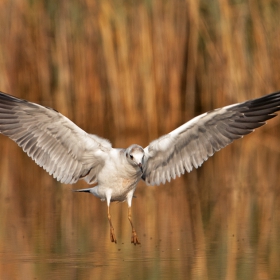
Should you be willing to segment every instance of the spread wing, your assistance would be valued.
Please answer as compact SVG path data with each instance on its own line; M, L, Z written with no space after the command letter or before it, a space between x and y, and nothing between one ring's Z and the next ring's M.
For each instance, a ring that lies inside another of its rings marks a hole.
M15 141L38 165L42 167L51 175L59 181L63 183L74 183L83 178L89 183L96 183L96 176L103 167L107 155L112 148L110 142L95 135L88 134L64 116L55 110L8 95L4 93L0 92L0 132Z
M257 128L265 124L265 121L276 116L275 112L279 110L280 102L280 91L260 98L228 106L205 113L193 119L171 132L150 143L150 145L145 148L144 171L142 178L147 184L158 185L184 174L185 170L189 172L194 168L198 168L205 161L217 151L239 138L254 131Z

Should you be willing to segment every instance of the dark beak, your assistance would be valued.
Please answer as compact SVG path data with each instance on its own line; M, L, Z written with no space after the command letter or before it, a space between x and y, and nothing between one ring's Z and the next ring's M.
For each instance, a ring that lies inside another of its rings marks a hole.
M143 170L142 163L139 163L138 165L142 173L143 173Z

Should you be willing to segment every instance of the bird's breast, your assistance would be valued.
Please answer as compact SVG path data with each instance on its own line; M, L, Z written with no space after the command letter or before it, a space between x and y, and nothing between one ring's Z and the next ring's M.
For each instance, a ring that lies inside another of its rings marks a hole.
M139 180L138 178L117 178L114 181L112 185L110 185L111 191L111 200L114 201L125 201L127 198L127 194L132 191L134 192L135 189Z
M132 191L136 189L137 184L141 178L141 172L138 172L138 170L130 166L126 168L120 168L116 167L113 169L111 165L110 169L105 168L99 173L98 180L98 186L99 190L98 191L101 196L105 196L107 192L111 192L111 201L125 201L127 198L127 194Z

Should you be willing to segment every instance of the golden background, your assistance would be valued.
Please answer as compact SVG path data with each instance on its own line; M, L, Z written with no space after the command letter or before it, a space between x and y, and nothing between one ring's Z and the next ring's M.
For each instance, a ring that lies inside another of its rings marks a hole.
M54 108L69 118L86 131L110 139L114 147L126 147L135 142L145 147L150 141L172 130L193 117L208 110L262 96L280 89L280 2L275 0L234 0L112 1L72 0L68 1L18 0L0 0L0 90L24 99ZM45 279L75 279L136 279L135 268L140 279L167 279L185 277L196 279L280 279L280 208L279 204L280 176L280 121L279 116L254 133L226 148L207 161L202 167L165 186L147 187L140 182L133 201L133 220L142 245L137 248L129 244L130 231L125 204L113 204L112 217L119 245L111 244L109 240L109 228L106 215L106 204L89 195L72 193L70 189L87 187L82 181L74 186L61 185L39 167L8 138L0 135L0 279Z

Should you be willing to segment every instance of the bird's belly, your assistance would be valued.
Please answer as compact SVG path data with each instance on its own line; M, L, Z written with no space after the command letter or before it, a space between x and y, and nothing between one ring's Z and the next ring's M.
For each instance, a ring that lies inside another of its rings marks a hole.
M135 191L138 181L139 183L140 178L117 178L112 176L112 177L102 181L103 182L98 182L99 190L98 189L100 196L104 196L104 198L106 197L106 193L109 192L111 193L111 201L125 201L127 198L128 193L133 192Z

